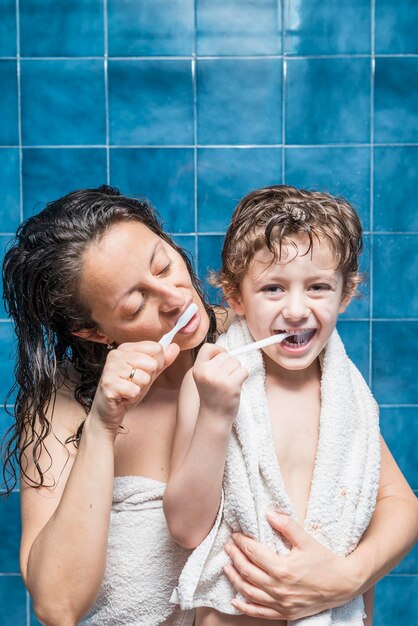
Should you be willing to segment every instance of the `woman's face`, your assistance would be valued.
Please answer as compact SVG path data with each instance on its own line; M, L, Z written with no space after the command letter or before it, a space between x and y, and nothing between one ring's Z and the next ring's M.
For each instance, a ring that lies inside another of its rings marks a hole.
M194 348L203 341L208 331L209 321L201 299L192 284L190 275L182 258L172 247L141 223L134 221L125 221L113 225L100 241L90 246L84 256L80 289L82 298L90 308L93 320L98 324L98 330L94 332L82 331L85 337L94 341L117 344L147 340L157 341L174 326L177 320L191 302L197 303L198 311L183 330L177 334L174 341L184 350Z

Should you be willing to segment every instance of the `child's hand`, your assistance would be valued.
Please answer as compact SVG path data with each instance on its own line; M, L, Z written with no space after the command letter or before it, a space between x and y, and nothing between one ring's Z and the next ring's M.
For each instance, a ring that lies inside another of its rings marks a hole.
M193 375L200 397L200 407L214 413L235 420L239 405L242 386L248 375L247 371L241 364L239 360L230 356L228 352L219 346L211 344L205 344L199 352L193 368Z

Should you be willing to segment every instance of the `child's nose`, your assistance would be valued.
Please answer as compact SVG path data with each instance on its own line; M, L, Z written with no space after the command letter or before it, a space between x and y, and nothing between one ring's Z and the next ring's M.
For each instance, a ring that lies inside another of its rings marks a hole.
M308 317L309 313L306 300L302 295L291 295L289 294L282 312L285 319L291 321L298 321L307 317Z

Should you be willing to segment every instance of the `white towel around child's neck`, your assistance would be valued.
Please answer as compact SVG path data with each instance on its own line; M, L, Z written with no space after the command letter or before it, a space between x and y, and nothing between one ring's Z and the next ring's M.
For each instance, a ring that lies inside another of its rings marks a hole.
M285 490L274 448L265 390L265 370L261 351L257 350L238 357L250 375L243 388L239 411L232 430L224 473L222 501L214 527L206 538L190 556L181 574L178 586L173 593L172 601L180 603L183 609L202 606L211 607L223 613L238 614L230 602L237 594L222 570L230 561L223 548L233 531L240 531L263 542L278 553L286 554L289 548L267 522L266 511L273 510L287 513L296 518L294 508ZM322 361L320 426L315 465L304 527L317 540L338 555L346 556L355 548L368 525L375 505L380 473L380 448L377 406L365 381L346 353L338 333L334 331L326 347ZM359 597L342 606L322 612L314 616L288 623L294 626L363 626L363 600ZM244 319L237 318L226 333L219 338L218 343L230 351L253 341Z

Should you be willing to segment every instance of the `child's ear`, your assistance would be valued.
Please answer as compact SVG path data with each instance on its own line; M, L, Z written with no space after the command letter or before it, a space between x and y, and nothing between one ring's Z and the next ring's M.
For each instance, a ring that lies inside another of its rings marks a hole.
M339 310L339 314L342 314L347 308L355 294L356 290L356 284L351 283L353 284L347 284L345 287L341 298Z
M340 314L344 313L350 303L352 299L352 295L351 293L347 295L343 295L341 300L340 303L339 310L339 314Z
M230 296L227 300L228 304L233 310L236 314L241 316L245 315L245 312L240 293L238 291L235 296Z

